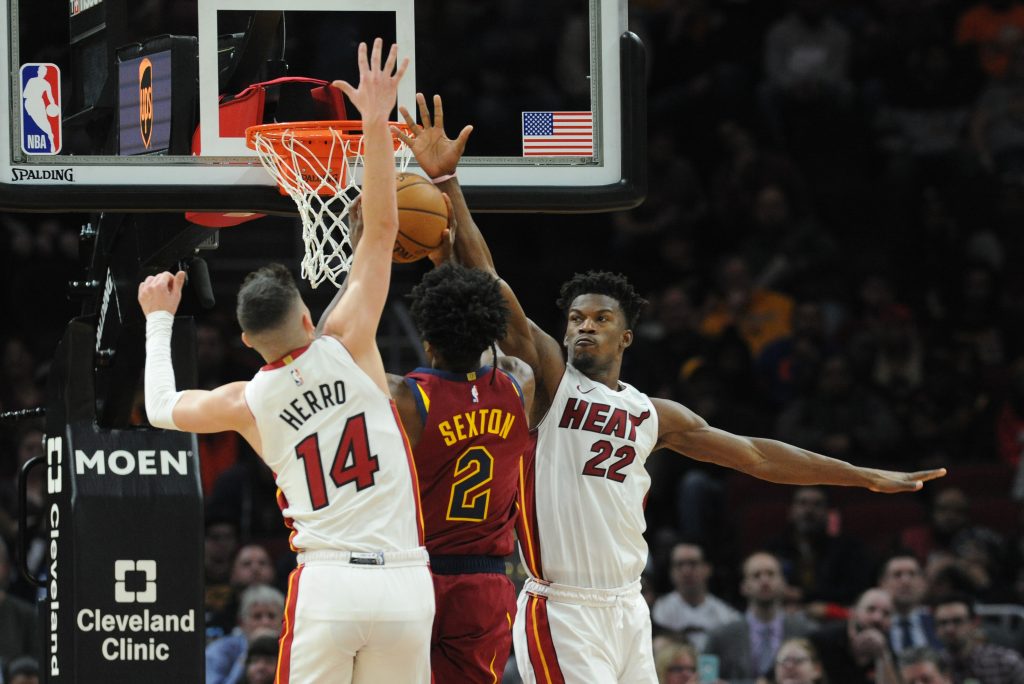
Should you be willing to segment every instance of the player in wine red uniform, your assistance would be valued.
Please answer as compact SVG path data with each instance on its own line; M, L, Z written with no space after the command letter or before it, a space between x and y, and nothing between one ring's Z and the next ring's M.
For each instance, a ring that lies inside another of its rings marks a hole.
M139 287L139 301L147 316L146 405L148 418L154 426L202 433L235 430L242 435L275 473L286 523L293 527L292 543L298 553L298 566L290 577L276 682L429 683L429 641L434 605L411 455L397 416L375 336L390 284L392 250L398 228L393 145L387 122L407 60L396 68L397 56L394 46L382 67L382 43L378 38L369 57L365 43L359 47L359 88L336 82L363 115L365 163L361 204L365 229L354 256L346 293L325 321L324 334L318 337L290 273L282 266L265 267L249 275L239 291L237 311L243 340L268 362L251 381L231 383L210 391L176 391L170 353L171 329L184 282L184 273L151 276Z
M391 387L414 450L426 531L426 542L434 578L436 610L431 648L431 662L435 682L457 683L499 682L511 648L511 627L516 605L515 589L505 573L504 558L514 551L514 527L517 517L516 492L530 440L526 412L533 393L532 371L518 359L498 356L497 367L480 366L481 354L504 334L508 314L497 281L485 273L448 263L426 274L414 291L411 313L433 366L408 372L400 387Z

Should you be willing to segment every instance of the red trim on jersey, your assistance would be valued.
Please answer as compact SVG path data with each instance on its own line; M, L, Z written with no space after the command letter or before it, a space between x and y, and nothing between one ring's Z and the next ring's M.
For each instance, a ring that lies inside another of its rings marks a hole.
M543 579L542 560L539 539L539 531L535 514L535 507L536 501L534 483L534 472L531 466L528 471L525 455L519 458L519 473L518 496L519 518L517 522L517 530L525 564L531 575L538 579ZM535 453L535 441L531 446L531 450ZM531 465L533 457L531 453Z
M283 621L282 633L279 642L279 655L277 671L275 677L275 684L289 684L290 678L290 660L294 635L298 588L300 578L304 565L300 564L290 574Z
M416 514L419 545L424 545L425 541L425 523L421 503L421 499L418 475L411 446L403 425L394 399L390 399L390 404L396 425L401 435L411 476Z
M284 511L288 506L288 501L282 489L279 486L276 491L276 501L282 513L285 527L291 531L289 535L289 546L292 551L298 553L299 549L293 543L294 537L298 534L294 526L294 519L284 516ZM276 472L274 475L276 481Z
M565 684L565 679L560 669L551 633L546 607L547 598L529 593L526 609L527 613L525 626L527 639L529 660L537 681L541 684Z
M290 351L278 359L261 367L260 371L267 371L282 367L291 363L305 352L309 347L311 343Z

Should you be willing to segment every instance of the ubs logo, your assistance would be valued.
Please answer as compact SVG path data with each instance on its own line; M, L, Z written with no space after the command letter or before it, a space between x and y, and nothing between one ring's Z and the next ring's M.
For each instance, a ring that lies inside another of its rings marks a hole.
M153 67L151 61L147 58L142 58L139 67L139 118L141 135L144 147L148 149L151 143L154 124L153 93Z

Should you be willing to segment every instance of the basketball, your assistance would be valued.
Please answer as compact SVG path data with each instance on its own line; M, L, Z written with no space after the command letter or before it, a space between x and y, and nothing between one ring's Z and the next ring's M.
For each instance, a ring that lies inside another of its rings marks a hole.
M48 117L53 117L57 116L60 112L60 108L55 104L49 104L46 108L46 113Z
M400 173L397 177L397 199L399 219L399 232L394 246L393 259L394 263L409 263L421 259L440 245L448 222L447 206L440 190L426 178L413 173Z

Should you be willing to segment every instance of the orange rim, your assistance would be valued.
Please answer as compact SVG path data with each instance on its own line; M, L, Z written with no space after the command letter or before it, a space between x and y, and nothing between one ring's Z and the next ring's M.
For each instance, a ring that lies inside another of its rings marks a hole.
M251 149L255 149L255 139L258 135L269 141L276 151L281 151L282 140L287 136L304 144L317 158L324 159L330 157L335 140L335 132L344 141L357 143L361 142L363 135L362 120L339 120L337 121L314 121L267 124L252 126L246 129L246 145ZM398 122L389 122L389 126L410 134L410 129L406 124ZM349 145L345 150L346 156L353 157L358 154L360 145ZM396 151L402 146L401 140L393 134L394 146Z

